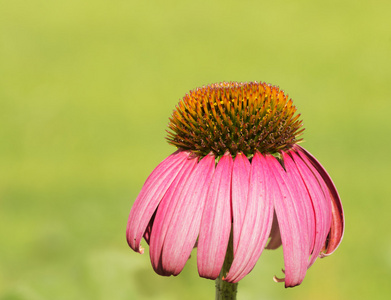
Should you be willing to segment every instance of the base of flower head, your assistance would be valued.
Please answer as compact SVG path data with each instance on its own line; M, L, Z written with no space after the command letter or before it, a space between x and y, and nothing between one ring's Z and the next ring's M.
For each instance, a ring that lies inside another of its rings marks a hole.
M127 237L130 247L136 251L141 252L140 243L143 235L149 244L151 263L157 273L164 276L179 275L197 242L197 264L199 275L205 278L216 279L221 271L231 235L232 239L233 258L231 266L224 277L225 281L235 283L245 277L254 267L264 249L274 249L282 245L284 258L285 279L274 278L279 282L284 281L286 287L296 286L302 282L307 270L316 260L319 255L329 255L337 248L343 236L344 222L342 206L336 189L330 177L318 161L307 150L295 144L286 151L278 151L279 158L256 151L250 159L242 151L233 156L228 152L218 158L213 152L201 157L192 155L189 151L179 150L167 158L154 170L145 183L131 210L128 222Z

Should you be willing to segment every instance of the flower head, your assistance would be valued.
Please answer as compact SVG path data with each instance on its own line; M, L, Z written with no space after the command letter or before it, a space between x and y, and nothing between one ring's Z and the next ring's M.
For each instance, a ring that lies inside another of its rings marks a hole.
M160 275L178 275L182 270L193 248L197 245L197 263L199 276L216 280L221 270L232 232L233 261L224 279L229 282L238 282L252 270L264 249L277 249L282 243L286 277L275 281L284 281L287 288L301 283L308 269L317 258L329 255L337 248L343 236L344 220L341 201L332 180L320 163L307 151L297 144L304 129L292 101L279 88L263 83L241 83L232 82L211 85L193 90L182 99L174 111L169 123L168 142L179 149L159 164L146 181L130 212L127 229L127 240L133 250L143 253L140 243L143 236L150 246L150 256L153 268Z

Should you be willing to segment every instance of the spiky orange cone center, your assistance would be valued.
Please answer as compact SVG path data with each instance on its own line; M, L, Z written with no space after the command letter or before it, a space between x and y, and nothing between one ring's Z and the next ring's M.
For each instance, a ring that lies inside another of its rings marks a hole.
M300 141L299 137L304 130L302 122L299 118L300 114L296 114L296 108L289 97L277 87L264 83L252 82L248 83L226 82L201 87L191 91L179 102L170 119L168 135L167 139L169 143L183 150L189 150L198 155L204 156L211 152L218 157L228 152L233 156L240 152L249 157L253 156L256 151L273 154L281 150L288 150L291 146Z

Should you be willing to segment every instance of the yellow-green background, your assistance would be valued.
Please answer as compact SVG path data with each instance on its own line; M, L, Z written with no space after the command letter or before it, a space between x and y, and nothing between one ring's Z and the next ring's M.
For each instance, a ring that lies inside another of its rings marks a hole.
M214 299L214 282L197 277L195 254L178 277L164 278L154 274L147 253L142 256L130 251L125 240L125 229L129 210L145 179L157 164L175 149L164 140L168 118L179 99L191 89L205 84L223 81L265 81L279 86L291 96L303 118L306 129L304 146L320 160L332 176L343 201L346 217L346 230L343 243L333 256L318 261L308 272L302 285L289 290L271 280L273 275L281 275L282 251L265 252L255 268L239 285L239 299L386 299L391 293L390 173L391 3L386 1L183 1L69 0L65 1L0 0L0 300L86 299Z

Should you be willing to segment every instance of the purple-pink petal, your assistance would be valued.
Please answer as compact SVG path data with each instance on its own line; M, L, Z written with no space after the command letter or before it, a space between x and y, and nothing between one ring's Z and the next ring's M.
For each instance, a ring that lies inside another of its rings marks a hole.
M292 287L300 284L305 276L307 268L310 243L309 239L308 226L306 218L306 211L301 200L301 196L298 195L291 177L285 171L275 157L267 154L266 159L270 170L272 170L273 176L271 176L270 187L279 224L283 248L285 271L285 287Z
M233 161L231 156L228 152L219 161L210 184L203 213L202 218L198 243L197 260L198 271L200 276L211 279L217 279L224 261L229 239L231 228L231 206L230 202L231 194L231 181Z
M128 243L133 250L137 252L143 253L143 248L140 247L140 242L153 215L162 198L188 159L189 153L184 151L176 151L157 166L147 179L134 203L129 215L126 234Z
M309 267L313 264L319 255L327 238L330 229L331 217L331 202L328 194L328 190L323 191L322 187L325 184L317 172L312 166L308 166L294 151L290 151L290 155L291 155L309 192L315 215L315 240L311 258L309 263Z
M301 204L296 207L299 209L303 209L305 214L305 223L307 227L308 241L309 248L308 249L308 258L312 252L315 240L315 230L316 232L315 223L315 219L314 210L308 190L300 174L296 165L290 156L286 152L282 152L282 155L287 175L290 179L291 183L291 188L295 191L297 199L293 200Z
M240 152L236 157L234 161L233 167L232 182L232 204L233 226L233 251L235 255L239 242L239 238L241 233L243 221L245 216L245 212L247 204L249 183L250 172L251 166L249 161L245 155Z
M166 233L175 209L175 208L180 200L180 195L189 177L197 163L197 158L193 158L187 160L182 170L175 179L159 204L153 224L150 239L150 255L152 266L157 273L161 275L169 275L164 269L162 265L162 248L165 241Z
M345 223L343 209L341 201L339 195L335 186L331 178L327 172L314 156L306 150L296 144L295 149L307 164L311 164L317 171L326 184L331 197L332 216L332 220L329 235L322 254L321 257L327 256L333 253L338 247L343 237Z
M270 232L273 219L273 200L270 195L269 186L270 171L266 164L265 158L258 152L254 156L251 163L250 182L248 193L248 200L245 215L240 233L239 241L230 270L225 279L227 282L237 282L249 273L253 269L263 250L267 242Z
M180 273L189 257L198 237L203 209L209 186L215 167L215 157L212 155L207 155L199 162L196 168L190 176L183 189L177 204L174 209L170 223L168 227L162 251L162 264L163 270L167 273L175 276Z

